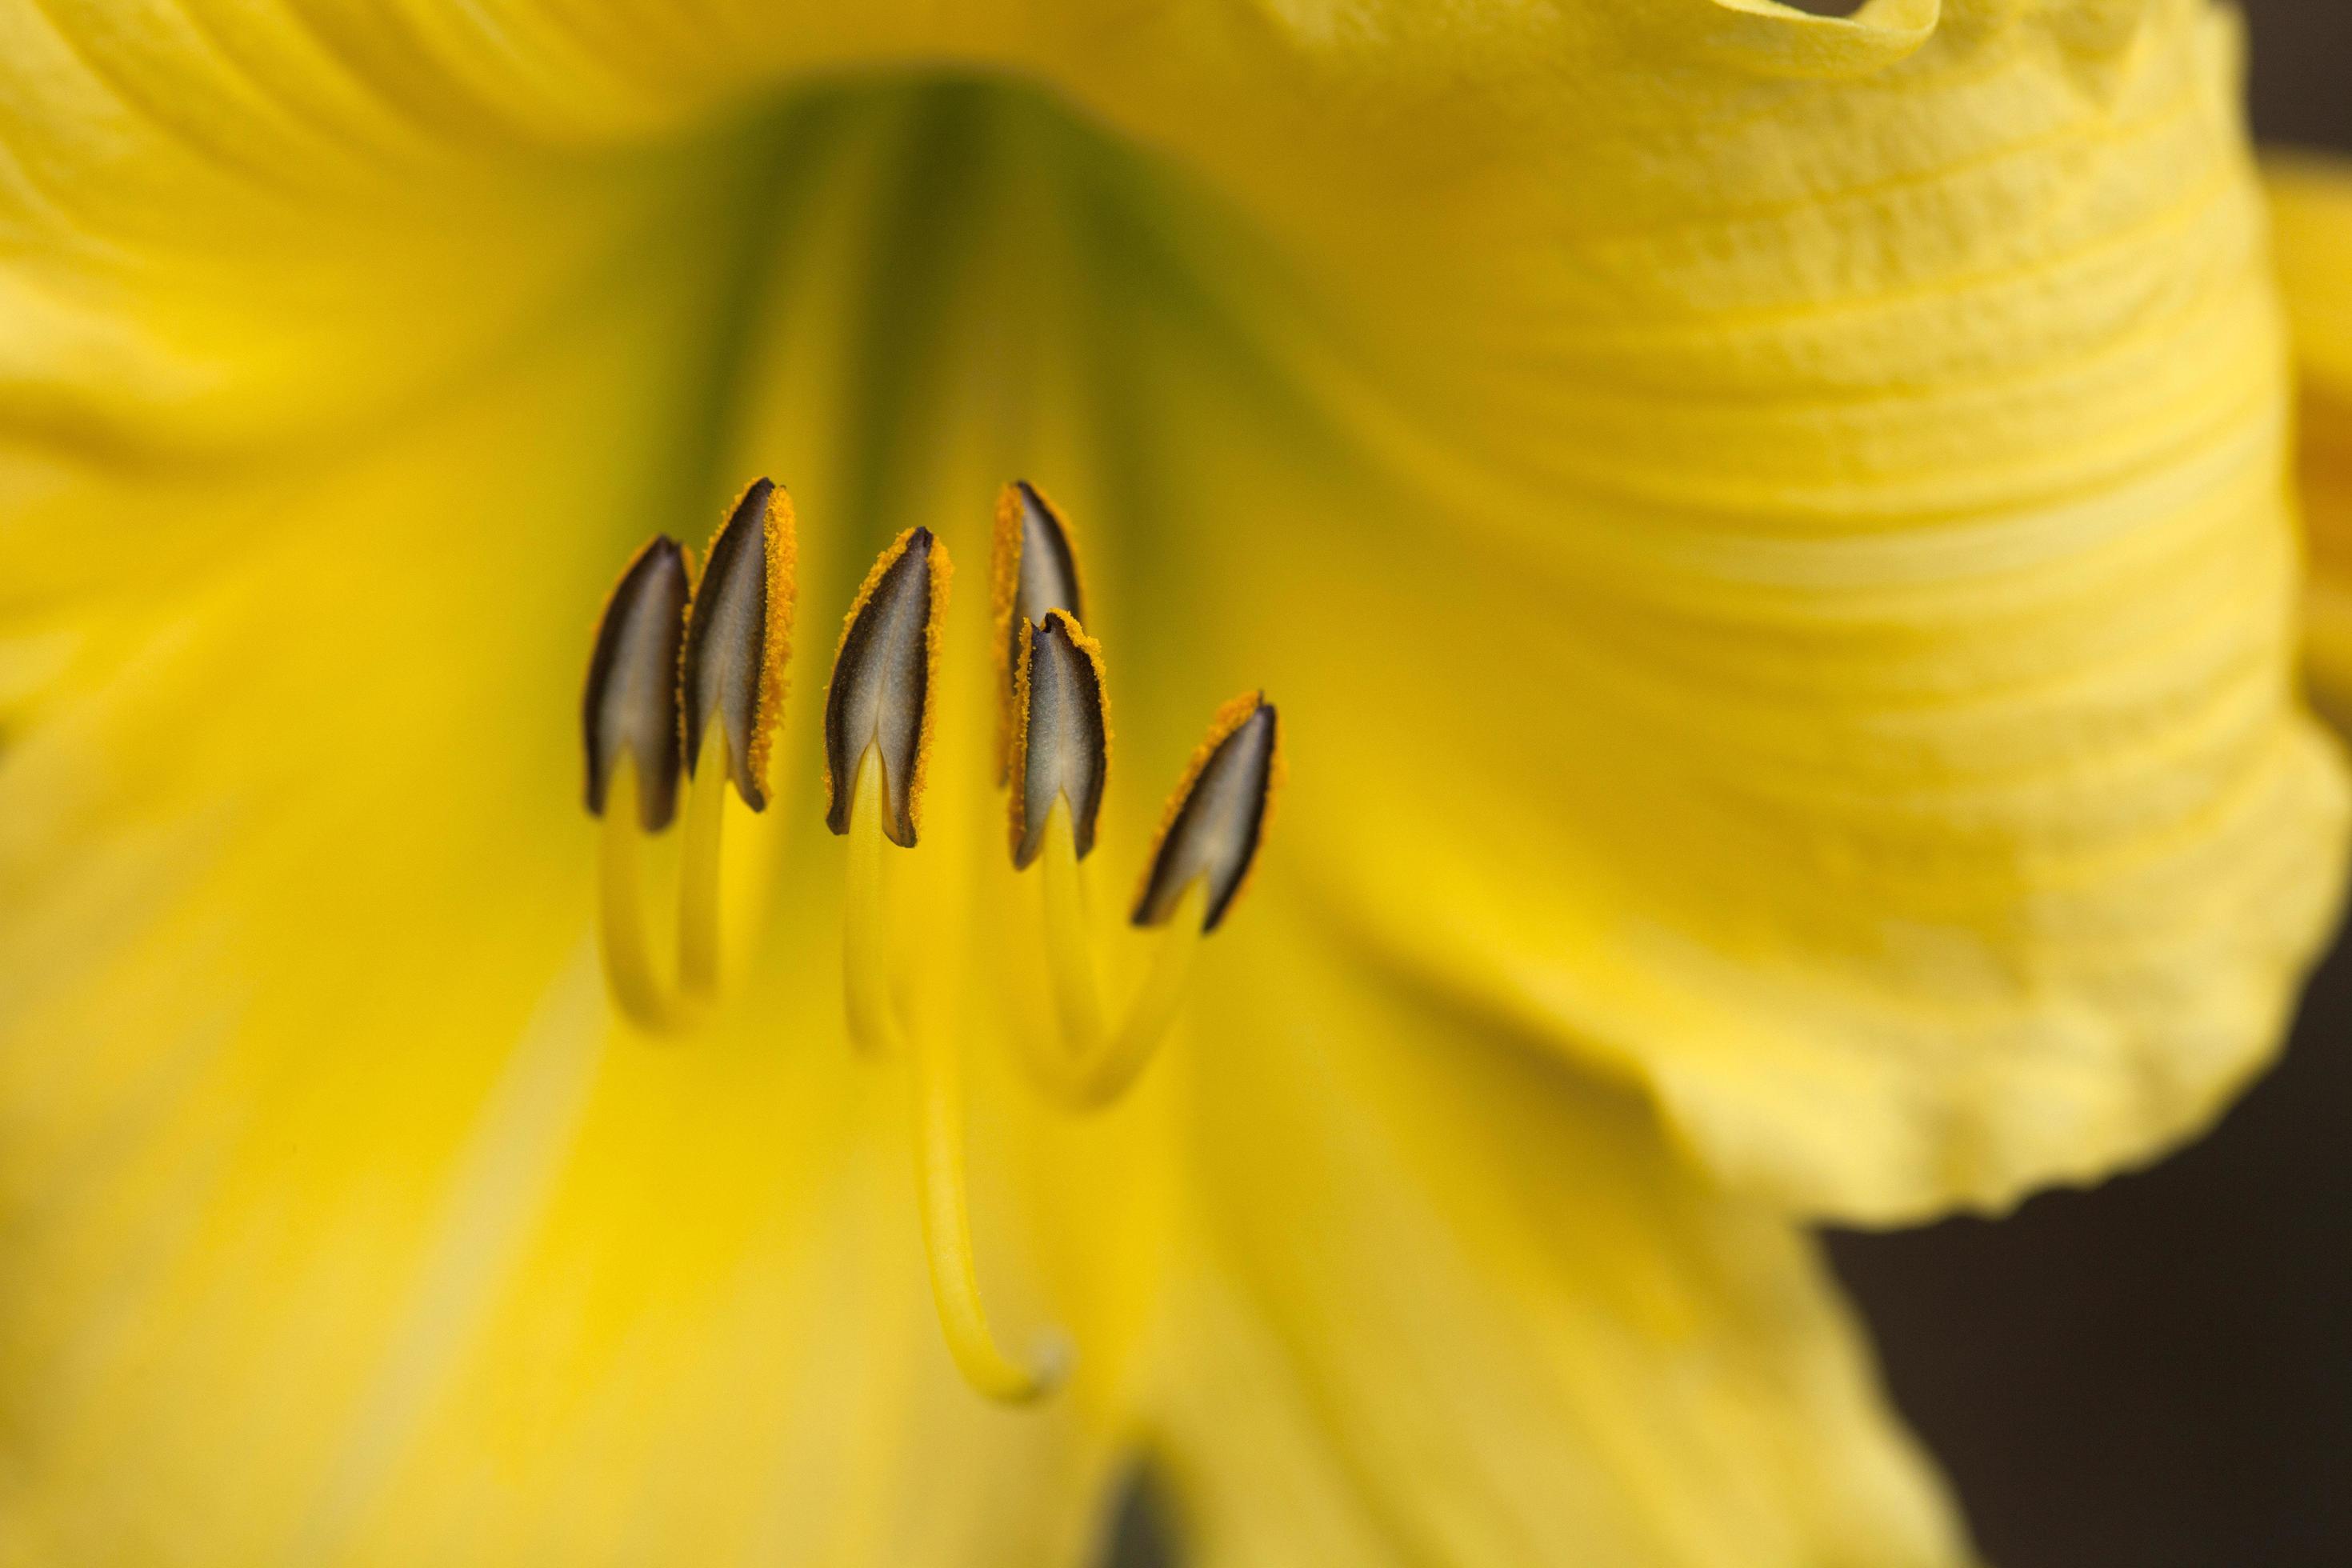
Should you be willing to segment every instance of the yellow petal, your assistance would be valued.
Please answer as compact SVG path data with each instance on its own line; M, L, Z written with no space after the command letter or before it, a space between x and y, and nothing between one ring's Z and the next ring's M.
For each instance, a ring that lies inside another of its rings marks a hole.
M2193 1135L2268 1058L2341 888L2346 802L2340 763L2299 707L2293 674L2297 565L2282 488L2285 401L2275 302L2238 112L2235 21L2190 2L1953 4L1901 58L1757 61L1725 55L1702 5L1485 15L1381 12L1387 29L1298 30L1315 111L1288 120L1242 92L1181 129L1137 89L1108 109L1198 157L1311 283L1234 286L1192 311L1162 307L1129 417L1183 448L1182 506L1131 489L1105 505L1129 516L1155 506L1237 645L1297 722L1290 864L1392 962L1482 994L1555 1047L1647 1089L1690 1152L1724 1182L1804 1212L1875 1222L2009 1203L2039 1183L2090 1180ZM1737 7L1739 23L1813 37L1818 25L1773 7ZM1280 370L1240 393L1225 366L1244 354ZM1880 4L1870 26L1919 14Z
M2305 667L2314 700L2340 728L2352 721L2352 165L2313 153L2275 157L2266 169L2277 264L2287 307L2297 379L2295 473L2310 574L2304 595Z
M1172 1521L1207 1564L1598 1563L1881 1568L1970 1560L1948 1500L1886 1412L1858 1335L1809 1240L1761 1208L1726 1202L1677 1159L1645 1105L1546 1060L1475 998L1363 980L1362 955L1289 928L1292 912L1262 905L1235 918L1257 927L1252 952L1213 949L1201 1016L1185 1046L1193 1208L1149 1384L1142 1440L1159 1469Z

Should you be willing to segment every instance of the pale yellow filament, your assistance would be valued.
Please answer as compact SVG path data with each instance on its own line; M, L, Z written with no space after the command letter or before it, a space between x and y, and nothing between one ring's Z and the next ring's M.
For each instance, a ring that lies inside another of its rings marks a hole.
M1031 1058L1046 1089L1074 1110L1098 1110L1121 1097L1147 1068L1179 1012L1202 936L1207 897L1205 878L1188 883L1169 920L1159 931L1151 968L1115 1031L1108 1025L1099 992L1067 799L1057 795L1046 820L1042 851L1048 963L1066 1055L1057 1062Z
M1068 1053L1082 1062L1100 1054L1108 1037L1108 1026L1100 996L1080 866L1076 858L1071 809L1066 796L1056 794L1045 822L1042 851L1045 916L1054 999Z
M641 827L637 773L633 755L624 749L615 756L602 817L599 857L600 942L608 987L618 1011L640 1029L659 1033L671 1027L675 1020L653 969L643 907L639 858Z
M845 877L843 943L845 1017L850 1039L867 1052L892 1052L898 1044L896 1022L889 1001L881 881L885 838L882 827L883 768L877 747L868 746L856 768Z
M720 855L726 796L730 793L731 757L723 728L714 720L706 730L698 776L689 783L680 873L678 930L678 983L682 999L690 1005L707 1004L717 993L719 972L720 913Z
M918 1031L910 1065L915 1132L915 1165L922 1237L937 1310L950 1355L968 1382L983 1395L1012 1404L1034 1400L1059 1384L1069 1356L1058 1335L1045 1336L1027 1368L1012 1360L998 1347L982 1306L971 1231L964 1140L961 1044L954 1036ZM879 887L883 849L882 768L877 750L869 748L859 762L852 813L845 919L845 997L852 1037L868 1050L895 1050L903 1037L889 994Z

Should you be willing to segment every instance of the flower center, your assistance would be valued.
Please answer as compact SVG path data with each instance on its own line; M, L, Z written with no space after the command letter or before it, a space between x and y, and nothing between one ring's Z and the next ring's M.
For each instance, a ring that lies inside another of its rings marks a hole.
M1011 859L1017 871L1042 868L1042 948L1052 981L1057 1038L1023 1040L1022 1067L1039 1094L1073 1115L1114 1104L1146 1069L1180 1010L1200 939L1221 925L1253 867L1280 773L1276 710L1252 692L1221 709L1170 800L1129 915L1154 944L1143 981L1121 1011L1106 1005L1082 878L1109 779L1109 729L1104 650L1081 626L1078 560L1064 517L1037 489L1016 480L999 497L991 566L1000 702L1000 781L1007 790ZM690 1033L706 1019L719 987L719 846L729 788L753 812L766 809L771 744L781 714L794 603L795 518L785 492L761 479L740 495L710 544L698 582L689 553L667 537L650 542L631 562L607 605L595 642L583 709L590 811L603 819L599 930L609 990L621 1016L647 1034ZM1055 1335L1021 1363L999 1349L980 1303L966 1193L961 1040L902 1018L890 984L898 964L885 918L888 850L917 851L952 563L944 542L921 527L905 531L879 555L847 610L826 696L824 729L828 826L848 842L842 917L845 1034L866 1054L907 1062L915 1095L916 1161L922 1235L943 1332L959 1368L979 1391L1007 1402L1036 1398L1059 1382L1069 1358ZM686 792L675 984L664 985L652 953L637 858L641 839L666 830Z

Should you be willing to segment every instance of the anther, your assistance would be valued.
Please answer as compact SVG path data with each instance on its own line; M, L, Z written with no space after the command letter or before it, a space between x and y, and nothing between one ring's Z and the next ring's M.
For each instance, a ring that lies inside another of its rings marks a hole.
M1029 867L1044 845L1047 816L1057 799L1067 801L1076 858L1083 859L1092 849L1108 773L1109 735L1100 647L1067 612L1048 610L1042 624L1027 625L1015 669L1010 802L1013 858L1016 869Z
M1058 609L1081 621L1084 612L1076 555L1060 513L1042 493L1023 479L1005 485L998 499L992 552L992 598L1000 690L1000 783L1012 776L1013 690L1029 625L1043 626L1049 613Z
M763 477L747 487L711 541L702 577L695 591L677 679L682 712L685 769L688 778L697 776L708 731L715 721L724 737L726 767L744 802L756 812L767 805L766 777L772 738L781 715L794 604L795 529L789 497Z
M683 551L673 540L657 536L634 556L606 604L591 658L583 705L588 808L604 819L599 858L599 942L611 994L621 1013L645 1029L667 1028L675 1021L653 970L641 897L638 839L666 827L675 813L680 763L676 671L684 632L688 574Z
M634 762L638 821L647 833L667 827L675 812L679 766L677 664L689 589L684 552L676 542L662 535L646 543L632 559L606 602L589 667L583 704L587 806L592 815L604 816L617 762L625 754Z
M685 772L692 783L679 881L678 978L681 995L698 1007L719 989L720 949L720 872L725 794L730 783L752 811L765 809L771 742L781 717L794 605L796 537L789 496L762 477L740 493L710 542L704 571L693 595L677 674Z
M828 793L828 825L837 836L850 832L858 769L870 748L879 763L883 833L902 848L915 846L931 728L929 697L935 676L951 568L948 553L926 528L905 531L876 560L845 619L827 695L824 724Z
M1214 931L1245 883L1261 840L1270 802L1281 778L1276 711L1258 692L1235 699L1218 712L1171 798L1133 909L1132 921L1138 926L1158 926L1176 916L1187 889L1199 882L1205 891L1201 931Z
M1074 1111L1098 1110L1122 1097L1144 1071L1179 1016L1199 943L1219 923L1247 875L1263 832L1268 801L1279 779L1276 718L1255 692L1222 709L1172 798L1134 914L1137 925L1162 927L1149 971L1115 1026L1103 1008L1087 934L1076 805L1086 791L1041 783L1025 752L1014 782L1015 859L1024 840L1023 813L1040 811L1047 960L1064 1050L1056 1057L1032 1047L1026 1058L1038 1086ZM1086 692L1077 662L1058 650L1066 642L1079 654L1098 694L1099 672L1066 616L1054 616L1061 635L1034 634L1021 691L1027 702L1019 732L1036 743L1041 668L1073 670L1073 690Z

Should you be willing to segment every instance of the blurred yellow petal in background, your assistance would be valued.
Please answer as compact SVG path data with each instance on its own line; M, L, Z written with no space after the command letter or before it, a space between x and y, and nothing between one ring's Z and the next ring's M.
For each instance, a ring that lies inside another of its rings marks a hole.
M2303 511L2309 574L2305 593L2305 669L2315 704L2337 725L2352 724L2352 163L2306 153L2279 155L2265 167L2277 264L2290 323L2296 379L2296 487Z
M1757 1L1129 7L0 3L0 1562L1078 1563L1109 1505L1147 1485L1192 1561L1918 1564L1965 1562L1962 1527L1884 1401L1801 1224L1986 1206L2150 1156L2194 1131L2264 1058L2337 896L2344 781L2294 699L2280 346L2224 13L2194 0L1879 0L1840 20ZM803 624L824 629L887 541L918 525L976 564L998 484L1027 473L1069 509L1118 733L1097 903L1137 866L1165 788L1219 699L1261 685L1279 698L1295 774L1250 899L1204 947L1189 1017L1132 1096L1095 1120L1043 1104L1011 1065L1050 1018L1031 889L1005 862L984 595L950 603L921 844L903 865L908 1011L969 1057L981 1279L1001 1326L1064 1325L1079 1351L1066 1391L1013 1412L962 1386L929 1316L898 1062L853 1053L841 1014L843 847L821 827L823 670L794 670L764 811L726 837L726 994L697 1032L655 1043L612 1016L590 940L594 830L578 810L577 684L596 609L620 564L657 531L698 542L754 473L786 484L800 520Z

